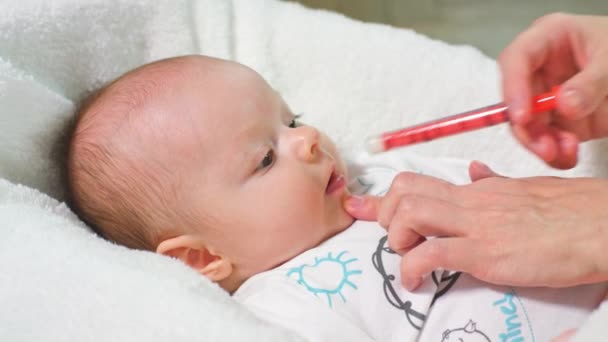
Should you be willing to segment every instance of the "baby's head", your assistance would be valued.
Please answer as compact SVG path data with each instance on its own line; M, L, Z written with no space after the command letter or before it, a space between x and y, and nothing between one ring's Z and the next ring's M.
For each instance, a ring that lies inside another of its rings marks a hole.
M188 56L164 60L143 66L124 75L104 89L82 109L71 141L67 168L72 205L82 218L108 239L132 248L154 251L180 259L231 292L249 277L278 265L346 228L353 220L341 207L346 191L344 184L346 170L332 142L315 128L296 123L294 115L278 94L254 71L237 63L201 56Z

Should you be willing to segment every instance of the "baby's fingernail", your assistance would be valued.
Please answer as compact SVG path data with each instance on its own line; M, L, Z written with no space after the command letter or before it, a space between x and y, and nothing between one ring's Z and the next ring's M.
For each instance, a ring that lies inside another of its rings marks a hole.
M355 195L351 196L346 200L346 204L349 208L356 209L360 208L364 206L365 200L363 197L359 196L353 196Z
M406 289L409 291L413 291L417 288L419 287L422 282L422 279L420 278L415 278L413 279L406 279L404 280Z

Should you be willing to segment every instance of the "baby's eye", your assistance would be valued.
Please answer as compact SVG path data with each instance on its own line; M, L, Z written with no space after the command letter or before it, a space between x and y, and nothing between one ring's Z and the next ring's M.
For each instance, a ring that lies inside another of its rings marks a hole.
M302 116L300 115L295 115L290 122L288 126L288 127L293 128L299 127L301 125L297 120Z
M259 171L273 164L275 157L274 151L273 150L269 150L260 163L256 169L256 171Z

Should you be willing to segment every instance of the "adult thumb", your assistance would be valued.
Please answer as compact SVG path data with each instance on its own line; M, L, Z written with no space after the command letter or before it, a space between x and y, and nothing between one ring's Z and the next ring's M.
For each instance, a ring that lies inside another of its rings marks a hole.
M348 195L344 202L344 207L347 212L352 216L357 219L368 221L376 221L381 197L374 196L368 195L362 196L358 196Z
M558 105L559 113L564 117L572 120L582 118L594 112L604 101L608 95L608 75L606 72L606 66L600 64L600 61L594 60L584 69L564 83L558 95Z

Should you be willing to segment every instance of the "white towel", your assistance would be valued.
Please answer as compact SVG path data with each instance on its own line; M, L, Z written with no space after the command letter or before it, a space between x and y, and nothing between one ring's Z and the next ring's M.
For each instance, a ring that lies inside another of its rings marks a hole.
M0 179L0 277L0 341L247 341L254 335L262 341L297 341L293 334L277 329L259 321L229 297L227 293L178 261L155 254L135 251L112 245L90 233L65 205L33 189L14 185Z
M198 53L237 60L261 72L284 96L293 109L305 113L304 120L325 130L347 151L361 150L366 136L499 101L497 69L494 62L471 47L455 47L425 38L412 31L371 24L364 25L329 12L307 10L296 4L267 0L132 1L126 0L58 0L54 1L26 0L0 3L0 90L1 124L12 132L25 132L0 135L0 161L11 161L0 163L0 175L13 181L34 186L60 199L63 195L58 180L56 132L62 129L78 103L92 91L126 71L146 62L175 55ZM564 173L550 170L519 146L510 135L507 125L411 147L423 154L484 160L498 171L514 176L538 174L577 175L608 175L608 142L583 147L580 166Z
M61 199L63 195L59 174L60 133L73 116L75 108L82 99L100 86L126 71L146 62L175 55L197 53L197 36L193 28L193 2L184 0L139 1L123 0L50 0L0 1L0 122L2 130L0 134L0 177L32 186ZM229 13L222 5L223 1L210 1L208 9L218 15L218 22L228 21Z

